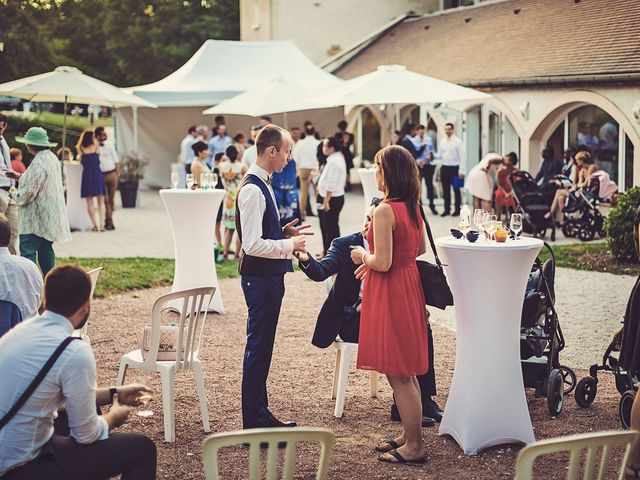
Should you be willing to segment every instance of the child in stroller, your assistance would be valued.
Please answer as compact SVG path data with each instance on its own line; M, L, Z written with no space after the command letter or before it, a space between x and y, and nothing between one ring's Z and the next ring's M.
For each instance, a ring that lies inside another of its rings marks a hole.
M519 170L511 174L510 178L517 209L523 216L524 221L523 223L524 231L535 236L545 237L547 229L551 229L551 240L555 241L555 226L553 221L549 215L549 205L544 195L531 175L527 171Z
M526 290L521 321L521 360L524 384L528 388L535 388L535 397L546 396L548 409L552 417L561 413L564 395L572 392L576 383L576 375L572 369L560 364L559 354L566 345L554 306L555 300L554 282L555 278L555 259L551 247L545 242L545 249L550 253L550 257L543 265L538 257L529 278Z

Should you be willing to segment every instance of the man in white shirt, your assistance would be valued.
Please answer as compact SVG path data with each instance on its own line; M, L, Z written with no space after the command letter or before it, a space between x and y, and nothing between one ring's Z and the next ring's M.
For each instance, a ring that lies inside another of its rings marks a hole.
M346 163L342 151L342 142L335 137L326 137L323 143L323 154L328 157L318 183L318 215L323 241L323 255L326 255L333 240L340 237L339 216L344 205L345 187L347 175Z
M180 159L184 164L186 173L189 174L191 173L191 164L194 160L195 156L191 147L198 141L198 135L197 130L195 125L189 127L187 136L181 141L180 150Z
M240 186L236 201L236 229L242 243L240 262L241 283L248 309L247 340L243 364L242 399L243 428L285 427L295 426L295 422L281 422L269 411L266 382L270 366L279 314L284 291L284 273L292 271L291 258L294 251L304 251L306 247L305 230L308 226L296 227L297 219L282 227L273 191L270 184L272 174L283 170L290 158L292 139L287 131L275 125L267 125L260 130L256 139L257 159L249 169Z
M255 125L251 127L251 137L253 144L246 148L243 154L242 159L243 164L248 168L256 161L257 156L257 152L255 142L258 133L262 127L259 125Z
M435 192L433 181L435 170L435 165L433 165L433 160L434 156L433 149L433 143L430 136L426 134L426 130L425 126L420 124L417 128L417 134L412 138L415 148L418 149L424 145L425 147L421 154L417 158L419 169L425 181L430 210L434 216L438 214L434 204Z
M7 172L13 172L10 159L10 150L7 142L4 137L4 133L8 125L8 119L5 115L0 113L0 214L5 215L11 224L12 236L9 245L9 251L14 255L19 253L19 245L18 241L19 237L18 222L18 206L12 198L10 194L10 190L14 183L11 178L7 175Z
M136 406L151 392L146 386L136 384L113 388L96 389L96 366L91 347L83 340L68 341L74 330L82 327L89 316L90 306L91 282L86 272L74 266L68 265L53 269L45 279L45 311L42 315L23 322L0 339L0 425L0 476L13 480L40 479L65 479L110 478L122 474L125 479L150 480L156 478L156 449L154 443L145 436L133 433L110 433L124 423L129 413L127 405ZM25 402L17 410L13 408L58 347L62 352ZM99 416L95 407L112 404L106 415ZM60 408L65 408L66 412L57 418Z
M106 190L105 207L105 223L104 228L107 230L114 230L113 217L113 213L115 209L114 199L118 184L118 180L120 167L119 157L112 143L106 141L108 137L104 127L99 126L95 129L94 133L99 142L100 148L99 152L100 168L103 174Z
M460 191L464 174L461 168L463 164L463 150L462 141L458 137L454 135L454 127L452 123L445 124L445 137L440 140L439 145L439 151L437 157L441 159L441 166L440 175L443 189L444 211L440 216L445 217L451 214L451 189L453 186L455 198L455 209L452 216L459 216L461 205L461 193Z
M11 236L11 225L4 215L0 215L0 300L8 301L16 305L20 311L22 319L25 320L37 314L41 303L43 283L42 275L35 263L23 257L16 255L11 255L8 248ZM2 324L0 326L0 336L4 333Z
M312 172L318 169L318 163L317 159L318 145L322 142L315 137L315 128L312 122L306 121L304 124L304 129L305 137L301 140L297 142L293 155L296 161L298 169L298 174L300 181L300 210L301 220L304 221L307 210L307 206L309 199L309 186L312 179Z

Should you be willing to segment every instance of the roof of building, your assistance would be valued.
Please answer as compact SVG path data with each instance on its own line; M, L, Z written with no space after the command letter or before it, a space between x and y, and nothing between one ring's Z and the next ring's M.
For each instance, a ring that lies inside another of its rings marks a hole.
M373 38L369 37L358 49L353 49L327 67L342 78L351 78L371 71L381 64L402 64L411 70L442 79L470 86L609 80L623 81L638 77L640 68L640 0L513 0L497 3L489 3L416 18L409 17Z

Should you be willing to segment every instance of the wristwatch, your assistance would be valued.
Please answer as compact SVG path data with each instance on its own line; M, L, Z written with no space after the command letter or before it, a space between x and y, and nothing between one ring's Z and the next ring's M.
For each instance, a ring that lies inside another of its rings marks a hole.
M112 404L113 402L113 398L117 393L117 388L115 387L111 387L109 390L110 394L110 399Z

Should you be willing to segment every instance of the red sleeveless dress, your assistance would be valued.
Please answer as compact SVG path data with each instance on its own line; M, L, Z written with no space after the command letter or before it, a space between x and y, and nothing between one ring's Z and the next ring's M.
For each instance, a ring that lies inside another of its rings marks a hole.
M393 254L391 268L386 272L377 272L369 269L365 278L362 297L360 329L357 364L358 368L395 376L411 376L425 374L428 370L428 351L425 301L416 262L422 231L423 220L419 217L419 229L411 219L405 203L394 201L385 201L392 208L395 218L395 227L393 233ZM372 222L367 235L371 253L375 250L373 233L374 227Z

